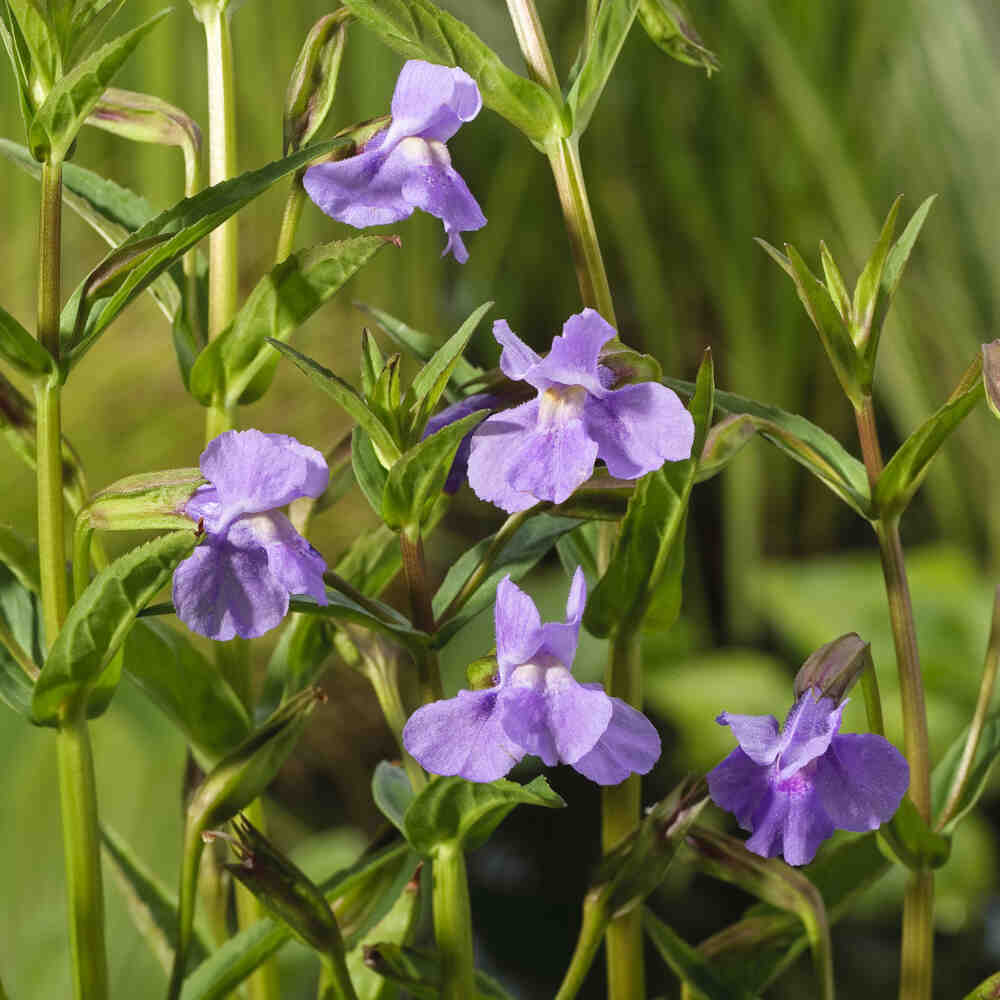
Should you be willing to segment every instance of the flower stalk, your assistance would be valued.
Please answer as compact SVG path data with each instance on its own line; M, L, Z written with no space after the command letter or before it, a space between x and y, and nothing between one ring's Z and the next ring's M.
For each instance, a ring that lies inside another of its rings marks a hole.
M433 891L432 896L435 939L441 959L442 983L441 1000L467 1000L475 995L474 960L471 912L464 855L460 844L442 844L436 851L433 861Z
M410 598L412 620L415 627L429 634L433 633L435 625L430 589L422 540L419 528L406 527L400 532L399 539L404 575ZM436 654L431 649L425 649L418 658L418 670L421 698L424 703L441 699L443 692Z
M583 920L571 960L554 1000L573 1000L581 989L592 965L608 925L608 916L605 902L599 893L592 892L585 898L583 909ZM641 907L635 910L641 914Z

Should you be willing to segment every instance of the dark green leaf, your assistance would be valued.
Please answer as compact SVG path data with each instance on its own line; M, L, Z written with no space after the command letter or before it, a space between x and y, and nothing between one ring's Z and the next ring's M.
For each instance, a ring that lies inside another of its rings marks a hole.
M394 578L401 568L401 558L398 542L398 536L384 525L378 525L368 533L358 538L336 564L335 571L364 594L368 596L378 596L389 582Z
M71 27L69 31L69 52L67 62L73 64L89 51L110 21L114 18L124 5L125 0L86 0L74 5Z
M137 230L118 249L169 232L172 237L150 255L141 259L122 285L100 310L88 318L83 335L76 341L72 332L78 325L75 315L68 317L64 309L63 335L67 347L69 368L74 366L115 318L138 295L204 237L277 181L310 161L347 141L335 139L313 145L292 155L208 188L164 211Z
M594 521L579 525L575 530L560 537L555 544L563 569L570 578L578 566L583 568L588 584L588 592L595 587L600 574L597 561L598 535L601 530Z
M864 518L871 515L867 475L861 462L848 453L836 439L803 417L730 393L716 391L715 396L715 408L726 413L751 415L760 434L806 468ZM693 384L666 377L664 383L680 393L691 396Z
M542 514L530 518L517 530L492 562L490 569L474 593L454 615L445 621L435 634L434 645L441 648L479 612L493 603L497 587L504 576L509 574L514 581L520 580L553 546L560 537L578 526L579 520ZM433 600L433 609L437 619L445 612L490 548L494 539L490 536L469 549L451 566Z
M29 146L37 160L51 159L59 163L63 160L85 119L99 100L112 79L142 39L170 10L165 10L158 13L138 27L103 46L75 66L55 83L33 117L29 132Z
M419 406L414 428L421 433L462 360L462 355L483 316L494 304L490 301L481 305L465 320L456 333L437 350L413 380L411 388Z
M372 793L375 803L383 814L400 832L405 834L404 825L404 815L414 799L414 792L404 768L382 760L376 767L372 780Z
M982 379L977 378L956 397L949 400L908 437L886 465L879 478L874 491L874 506L882 518L891 518L900 515L907 507L923 481L937 452L945 441L984 396L984 385Z
M347 0L345 5L361 22L374 31L392 48L407 57L462 68L476 81L485 106L503 116L535 143L543 145L565 135L560 110L552 96L541 86L512 72L480 38L458 19L427 0Z
M380 941L368 949L366 964L376 972L417 1000L439 1000L442 994L443 964L439 955L433 951L411 947L392 942ZM468 1000L513 1000L512 996L498 983L481 971L475 970L475 994Z
M364 495L377 515L382 518L382 501L387 479L387 472L377 457L370 436L357 426L352 435L352 464L356 480Z
M0 306L0 359L9 364L27 378L33 378L50 373L54 370L54 362L48 351L18 323L15 319Z
M438 846L445 845L471 850L482 845L513 808L521 804L537 805L552 808L564 807L565 801L552 791L543 777L538 777L525 786L503 779L487 784L470 782L458 777L437 777L417 794L404 815L404 829L409 842L420 854L433 855Z
M898 196L892 205L875 246L863 271L856 283L853 300L853 340L859 347L867 342L869 338L887 259L889 255L902 196Z
M942 830L946 834L952 833L961 821L975 805L983 793L990 775L1000 756L1000 713L993 713L985 723L960 796ZM946 803L967 742L968 732L967 727L952 744L933 770L932 779L933 814L938 815Z
M878 832L879 844L893 860L914 871L941 868L948 860L951 853L951 838L931 830L909 798L905 797L889 823L882 825Z
M291 359L297 367L313 380L345 410L370 437L373 443L388 461L395 461L399 456L399 450L389 432L370 409L363 397L348 383L310 358L287 345L268 338L269 343Z
M679 0L641 0L638 14L640 22L650 38L660 49L673 58L685 64L704 68L709 76L720 67L716 55L706 48Z
M23 534L0 522L0 562L12 572L24 588L37 595L41 593L37 548L27 542Z
M133 923L165 971L169 972L172 964L178 926L176 897L138 857L128 843L106 823L101 825L101 840L105 857L118 885ZM193 960L200 963L212 950L211 944L196 924L191 949Z
M580 136L585 132L617 60L639 8L639 0L604 0L600 7L588 40L589 46L583 57L580 70L567 97L567 104L573 113L573 131L575 136Z
M332 651L332 623L316 616L293 614L284 628L268 663L266 678L256 709L257 718L265 718L274 711L283 699L290 697L317 681L324 663Z
M643 908L643 925L647 935L662 958L686 985L696 990L708 1000L752 1000L756 996L754 992L729 985L718 978L713 970L711 961L698 950L687 943L668 925L655 916L647 907Z
M250 719L243 704L217 669L182 635L165 624L149 620L140 620L133 628L124 643L124 668L126 673L184 734L186 738L200 753L203 762L212 763L246 738L250 731Z
M414 329L387 313L370 306L358 303L358 307L371 316L379 327L401 348L407 351L419 360L426 362L440 349L440 343L430 335ZM455 366L452 376L453 383L462 386L483 376L483 370L473 365L465 359L460 357ZM445 392L453 402L458 396Z
M213 402L226 407L251 403L260 398L269 386L281 356L268 345L269 338L283 342L325 302L379 250L394 240L377 236L363 236L322 245L292 255L278 265L258 283L230 325L201 352L191 371L190 391L202 404L209 405Z
M448 425L409 448L389 469L382 501L382 516L387 526L399 530L421 527L426 523L443 489L456 452L465 436L487 415L487 411L478 411Z
M31 703L33 692L33 682L27 671L43 662L43 644L41 610L38 596L24 585L16 568L6 563L0 550L0 699L16 712L31 721Z
M71 609L61 631L55 640L36 686L33 705L35 720L41 723L55 722L62 706L70 700L86 696L87 691L99 683L101 675L124 640L138 613L170 579L176 566L191 553L196 542L193 532L183 531L163 536L135 549L118 559L98 574Z

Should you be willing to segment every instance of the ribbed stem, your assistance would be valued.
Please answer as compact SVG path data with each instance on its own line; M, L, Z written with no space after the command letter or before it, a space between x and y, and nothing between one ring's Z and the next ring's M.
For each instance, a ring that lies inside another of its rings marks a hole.
M933 919L934 885L932 871L909 872L903 903L903 927L899 1000L928 1000L932 996L933 974Z
M441 1000L469 1000L475 996L474 955L471 912L464 855L459 845L443 845L438 848L433 861L433 889L432 898L435 939L441 962L442 977Z
M280 263L289 257L293 250L295 238L305 203L306 197L302 183L304 169L295 173L286 201L282 218L275 257L275 264Z
M399 535L403 570L410 598L412 620L415 627L431 635L434 630L434 618L430 588L421 536L418 529L404 528ZM424 649L418 657L418 673L422 701L427 702L442 699L443 693L436 653L430 649Z

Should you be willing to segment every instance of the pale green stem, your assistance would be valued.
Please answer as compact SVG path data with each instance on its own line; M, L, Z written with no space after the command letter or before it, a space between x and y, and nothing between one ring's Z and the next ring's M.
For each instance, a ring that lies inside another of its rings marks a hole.
M995 593L995 597L991 631L986 654L982 679L976 706L961 759L955 773L946 803L934 826L939 831L950 821L957 811L970 775L984 727L990 710L1000 661L1000 586Z
M100 860L100 844L94 768L84 704L80 703L70 708L61 718L57 735L60 795L67 885L70 908L70 947L73 969L74 997L78 1000L104 1000L108 994L108 978L104 926L104 907Z
M581 989L592 965L608 924L608 918L605 906L599 898L588 896L584 901L582 925L570 964L554 1000L573 1000Z
M562 100L559 81L541 22L533 0L507 0L508 9L518 42L531 77L538 83L550 91L560 104Z
M391 729L399 747L402 762L414 792L421 790L426 783L426 776L422 768L407 751L402 739L402 735L408 716L399 691L397 662L394 657L390 662L384 657L379 663L372 657L365 656L368 677L374 689L385 720Z
M302 183L304 170L300 170L295 173L286 201L279 233L274 263L279 264L290 256L293 250L295 238L306 200L306 196Z
M194 920L197 892L199 866L204 846L200 831L189 822L186 824L178 898L178 935L172 970L167 993L167 1000L176 1000L180 997L186 970L188 953L193 933Z
M925 700L913 613L899 529L899 521L897 517L886 520L877 519L873 523L879 546L896 655L903 720L905 754L910 768L909 796L924 822L931 823L930 758ZM911 872L904 893L900 1000L930 1000L933 962L933 872ZM860 444L873 495L884 467L871 397L866 395L856 413Z
M433 885L432 901L436 945L440 956L442 977L441 1000L470 1000L475 997L474 956L471 912L464 855L460 846L455 844L444 844L437 849L432 863Z

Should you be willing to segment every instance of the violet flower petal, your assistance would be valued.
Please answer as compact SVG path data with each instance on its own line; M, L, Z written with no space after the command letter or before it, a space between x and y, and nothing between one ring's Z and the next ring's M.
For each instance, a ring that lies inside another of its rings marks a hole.
M240 548L209 537L174 571L172 597L178 616L194 632L223 642L235 637L252 638L261 635L280 624L288 609L289 593L270 571L268 555L262 547Z
M791 709L783 727L779 762L779 778L783 780L826 752L839 727L843 710L847 702L836 705L831 698L815 698L812 692L806 692Z
M766 818L747 842L748 849L758 852L757 848L762 845L767 832L776 828L778 817L783 819L780 832L771 843L768 856L782 855L788 864L798 866L811 863L821 843L834 833L835 825L824 809L821 800L808 780L803 781L802 787L797 787L793 777L792 788L786 790L781 782L775 788L775 798L772 814Z
M494 611L496 648L501 682L505 681L513 668L529 662L538 650L542 637L542 627L539 614L533 600L512 581L509 573L500 582L497 588Z
M234 523L228 534L229 544L244 550L256 546L263 548L268 557L268 571L289 595L306 594L324 607L329 603L323 578L326 568L326 561L295 529L285 515L274 511L265 514L243 517Z
M494 393L476 393L448 406L429 419L423 432L422 439L426 438L448 425L481 410L495 409L501 398ZM446 494L452 495L456 493L466 478L473 431L470 431L462 440L457 450L443 489Z
M817 761L816 785L824 807L837 828L857 832L872 831L893 817L909 785L909 769L907 761L891 743L876 734L846 734L834 736L829 751Z
M601 382L599 371L599 354L603 345L616 336L616 331L593 308L585 308L583 311L570 317L563 326L563 333L554 337L550 352L531 370L525 373L523 379L542 391L552 384L567 386L583 386L592 395L601 399L608 391Z
M471 439L468 472L470 486L480 499L491 502L510 513L526 510L536 505L540 499L531 494L514 488L509 481L509 476L517 466L527 435L535 433L538 422L539 401L535 399L487 418L476 428Z
M429 772L444 775L458 775L471 781L488 782L504 777L526 752L508 739L500 723L499 689L494 688L482 691L460 691L455 698L430 703L420 708L411 716L403 730L403 743L409 753Z
M598 457L604 461L611 475L622 479L635 479L659 468L667 461L678 461L690 457L694 436L694 424L692 416L672 390L656 382L644 382L605 392L604 398L588 398L584 406L583 417L588 435L598 443Z
M612 698L613 710L608 726L593 748L571 766L589 779L601 785L615 785L626 779L632 773L647 774L659 758L661 751L661 741L656 729L642 713L619 698Z
M586 579L581 567L577 567L573 577L567 601L565 622L547 622L541 626L537 652L547 654L566 667L570 669L576 654L579 632L586 600Z
M717 724L729 726L736 737L742 751L756 766L769 765L774 762L783 745L778 723L774 716L755 716L735 714L723 711L716 719Z
M389 139L395 141L407 136L415 136L445 143L455 134L463 123L473 120L481 110L482 102L478 87L470 75L460 68L442 66L419 60L410 60L403 67L398 77L391 104L392 122Z
M494 338L502 347L500 362L501 371L509 378L516 381L524 380L527 373L541 362L541 357L512 331L507 321L502 319L494 322L492 329Z
M326 488L329 476L328 466L319 452L286 435L264 433L252 429L243 431L227 431L213 439L206 447L200 458L200 470L216 489L222 509L221 516L228 521L241 514L265 512L287 504L292 500L303 496L318 497Z
M545 426L540 425L533 433L521 434L509 443L509 460L506 472L509 485L515 491L529 495L539 500L562 503L591 475L598 450L597 444L587 436L582 419L571 419L564 421L554 421Z
M768 778L768 770L754 762L741 747L737 747L722 761L706 775L710 796L719 807L733 814L741 827L746 830L753 830L753 819L762 801L771 796L771 787Z

